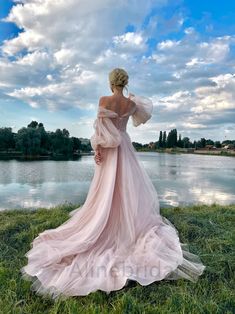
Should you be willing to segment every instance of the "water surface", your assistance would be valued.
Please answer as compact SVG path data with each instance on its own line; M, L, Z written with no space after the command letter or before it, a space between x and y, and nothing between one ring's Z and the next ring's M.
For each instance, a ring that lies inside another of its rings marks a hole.
M137 156L149 175L158 193L161 207L173 207L181 205L202 204L210 204L214 203L225 204L235 203L235 159L232 157L185 154L173 154L149 152L138 152ZM81 204L85 201L94 172L94 161L93 156L83 156L81 159L73 161L55 161L51 160L35 161L19 161L15 160L5 161L0 161L0 210L18 208L26 208L49 207L67 202L77 204Z

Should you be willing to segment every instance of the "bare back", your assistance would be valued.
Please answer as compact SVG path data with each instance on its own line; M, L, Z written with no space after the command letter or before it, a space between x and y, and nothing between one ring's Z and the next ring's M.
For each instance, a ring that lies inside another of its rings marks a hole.
M117 113L120 117L121 116L131 111L136 105L132 100L122 95L114 95L110 96L103 96L100 98L100 102L99 104L100 106L113 111Z

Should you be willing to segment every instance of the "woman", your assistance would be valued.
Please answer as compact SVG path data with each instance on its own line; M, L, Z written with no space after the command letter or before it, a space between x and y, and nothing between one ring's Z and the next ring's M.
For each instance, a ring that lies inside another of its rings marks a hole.
M203 272L205 268L198 256L189 252L187 244L180 242L178 231L171 222L160 214L158 195L146 171L138 159L130 138L126 130L127 123L130 117L134 126L146 123L152 116L153 104L149 99L131 94L127 99L123 94L123 89L128 83L128 75L125 70L117 68L109 73L110 87L114 95L100 98L97 117L94 123L94 133L91 138L91 145L95 152L95 172L84 204L70 213L70 218L58 228L46 230L38 235L32 243L32 247L26 254L29 263L21 269L24 279L29 279L33 281L32 289L39 294L50 295L54 298L61 296L67 297L71 296L86 295L97 290L108 292L120 289L127 285L129 280L134 280L143 285L148 285L155 281L164 280L173 280L183 278L196 282L198 278Z

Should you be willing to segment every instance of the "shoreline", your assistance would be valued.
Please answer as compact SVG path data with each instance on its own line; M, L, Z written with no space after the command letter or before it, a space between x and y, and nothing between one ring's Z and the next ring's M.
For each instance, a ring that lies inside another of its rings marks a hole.
M81 152L81 153L68 156L64 155L57 155L53 156L49 155L37 155L35 156L18 154L14 153L3 153L3 155L0 151L0 160L14 160L14 159L26 161L33 160L75 160L80 158L83 156L90 156L94 155L94 151L89 151L91 152ZM164 149L136 149L137 152L155 152L159 153L180 154L194 154L201 155L222 156L235 157L235 150L205 150L201 149L196 150L192 149L181 149L168 148Z
M1 151L0 154L0 160L13 160L15 159L24 161L37 160L75 160L81 158L82 156L93 155L93 153L91 152L85 152L77 154L69 155L68 156L64 155L53 155L55 156L47 155L25 155L12 153L6 154L1 154Z
M149 150L143 149L138 150L138 152L156 152L160 153L179 154L189 154L204 155L223 156L235 157L235 150L203 150L185 149L181 149L167 148L165 149L155 149Z

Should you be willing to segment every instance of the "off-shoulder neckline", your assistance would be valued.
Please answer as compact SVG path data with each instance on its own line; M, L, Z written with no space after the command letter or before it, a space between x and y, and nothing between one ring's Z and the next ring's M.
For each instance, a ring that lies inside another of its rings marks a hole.
M130 112L128 112L120 116L119 117L118 113L112 110L99 106L99 111L103 111L102 110L114 113L114 115L115 113L117 117L122 118L130 114Z

